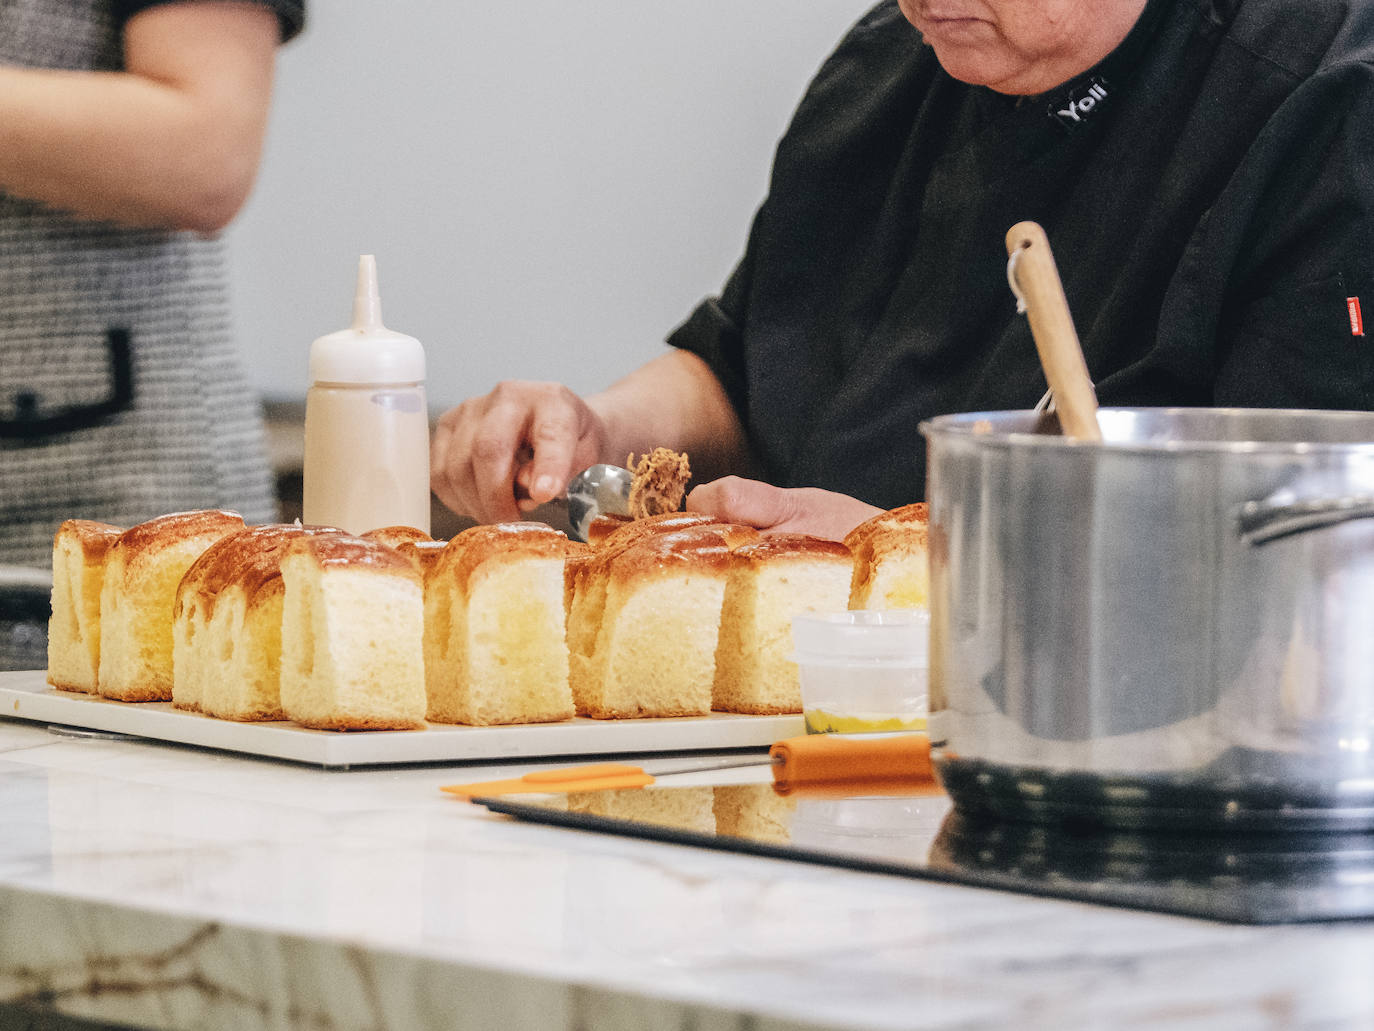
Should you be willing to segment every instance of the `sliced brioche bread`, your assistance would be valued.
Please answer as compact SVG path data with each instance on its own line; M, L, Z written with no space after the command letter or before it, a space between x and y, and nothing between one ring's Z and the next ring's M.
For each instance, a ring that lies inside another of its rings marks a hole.
M244 528L242 517L233 513L216 509L164 515L125 530L109 549L101 597L99 676L99 693L105 697L127 701L171 701L174 687L173 627L176 596L182 578L199 556L218 540Z
M568 610L567 638L570 656L570 680L575 706L579 714L587 714L589 704L586 699L592 682L591 662L605 604L608 569L616 556L642 538L695 526L719 523L713 517L695 513L670 513L637 520L619 522L607 533L599 537L592 552L579 554L570 565L572 595Z
M771 534L735 550L730 556L729 575L723 602L713 690L713 708L722 711L757 714L801 713L802 709L798 667L792 659L791 619L803 611L843 611L847 605L853 564L848 549L841 543L799 534Z
M186 574L179 589L174 640L175 679L173 701L178 707L197 708L208 715L239 721L275 720L285 718L280 701L281 636L284 592L280 563L287 546L297 537L343 531L296 525L270 525L248 528L215 544Z
M455 536L441 552L426 582L426 649L428 716L434 721L483 725L560 721L573 715L565 631L566 608L565 558L576 547L564 534L541 523L523 522L472 527Z
M424 612L421 576L411 561L381 542L342 534L325 534L295 538L287 547L281 559L283 598L280 702L287 718L308 727L323 729L418 729L424 727L425 689L422 653Z
M848 607L856 610L929 609L928 505L922 501L885 512L861 524L847 535L844 542L853 555L854 565Z
M109 524L85 520L69 520L61 524L54 538L52 595L48 639L48 683L61 690L97 693L100 640L100 600L107 555L123 530Z
M757 530L728 524L707 524L641 538L597 565L604 595L592 654L583 669L584 678L579 687L586 714L595 718L623 718L707 715L711 709L714 659L731 547L758 537Z

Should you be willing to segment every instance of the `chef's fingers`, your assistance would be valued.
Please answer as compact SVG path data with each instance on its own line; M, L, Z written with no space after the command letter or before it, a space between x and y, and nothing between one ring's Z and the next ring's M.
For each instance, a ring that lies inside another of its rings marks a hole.
M516 499L515 480L521 450L526 446L533 409L528 383L502 382L487 396L483 411L473 427L470 445L470 460L475 509L474 516L485 522L516 521L522 516Z
M475 482L472 464L472 438L475 427L480 421L486 398L468 400L443 414L437 422L431 445L431 490L440 501L457 513L486 522L486 514Z
M528 439L533 450L528 487L529 498L536 503L547 502L565 493L570 478L580 469L574 465L589 450L583 446L588 426L595 418L582 400L566 388L555 384L548 384L540 403L533 412Z
M852 528L882 510L849 496L816 488L780 488L758 481L731 476L703 484L693 489L686 499L685 509L711 515L724 521L751 525L766 531L800 533L841 541Z

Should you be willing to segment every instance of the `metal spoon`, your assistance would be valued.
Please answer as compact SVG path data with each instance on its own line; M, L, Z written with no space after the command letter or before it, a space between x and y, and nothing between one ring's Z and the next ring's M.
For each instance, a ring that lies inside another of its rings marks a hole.
M634 475L626 468L605 464L596 464L575 475L569 483L567 491L568 509L571 537L586 542L591 522L600 515L628 515L630 492Z

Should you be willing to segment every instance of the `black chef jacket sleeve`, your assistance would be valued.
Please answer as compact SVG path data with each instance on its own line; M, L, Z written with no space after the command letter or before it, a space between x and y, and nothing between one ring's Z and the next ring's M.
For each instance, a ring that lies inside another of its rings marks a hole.
M694 353L706 363L720 383L742 423L747 423L748 397L743 334L752 266L752 249L751 245L730 276L718 297L709 297L700 302L687 319L668 336L667 343L671 346Z

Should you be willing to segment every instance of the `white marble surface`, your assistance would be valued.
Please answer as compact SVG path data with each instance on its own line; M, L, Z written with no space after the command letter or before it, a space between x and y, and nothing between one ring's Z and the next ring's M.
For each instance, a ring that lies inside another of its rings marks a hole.
M451 799L438 786L503 773L492 767L330 771L146 743L56 736L40 726L0 720L0 1002L158 1028L467 1029L670 1029L779 1031L797 1028L1248 1028L1374 1026L1374 923L1258 928L1126 911L521 824Z

